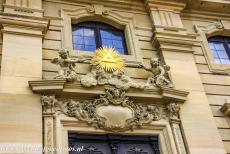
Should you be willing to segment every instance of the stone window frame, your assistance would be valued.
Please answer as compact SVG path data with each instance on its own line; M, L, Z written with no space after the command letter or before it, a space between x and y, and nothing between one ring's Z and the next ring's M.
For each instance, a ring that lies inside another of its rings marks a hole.
M195 25L195 29L196 31L200 36L201 45L203 52L208 64L209 68L211 72L219 74L223 74L230 75L230 65L228 64L220 64L216 63L208 43L208 38L215 36L230 36L230 23L229 21L225 21L219 20L219 21L204 25Z
M72 24L75 24L86 21L93 21L102 22L106 24L108 24L118 29L123 29L124 31L126 43L127 45L128 55L122 55L122 56L127 62L131 62L138 63L142 62L142 57L143 57L139 46L138 39L135 32L136 23L135 18L133 15L128 14L124 15L110 9L106 8L102 5L96 4L94 4L90 6L80 7L76 9L64 9L66 8L61 9L62 24L63 26L62 32L63 38L62 43L63 41L62 47L68 49L73 56L76 55L85 55L90 56L94 53L92 52L82 51L78 51L73 49L72 40Z

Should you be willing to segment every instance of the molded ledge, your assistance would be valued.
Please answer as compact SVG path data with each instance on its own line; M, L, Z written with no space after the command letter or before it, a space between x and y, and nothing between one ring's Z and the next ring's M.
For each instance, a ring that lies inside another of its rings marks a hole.
M66 82L66 80L41 80L37 81L29 81L29 85L33 92L38 94L42 94L46 93L51 94L55 94L62 95L70 97L79 97L79 96L87 98L93 98L99 95L100 94L104 94L104 87L109 86L109 85L91 87L87 88L82 86L79 82L69 83ZM151 102L160 103L165 103L165 104L173 102L181 103L185 102L189 93L189 92L181 90L176 90L171 88L161 89L145 89L145 90L130 88L127 93L127 94L131 99L139 102L146 103L147 101Z

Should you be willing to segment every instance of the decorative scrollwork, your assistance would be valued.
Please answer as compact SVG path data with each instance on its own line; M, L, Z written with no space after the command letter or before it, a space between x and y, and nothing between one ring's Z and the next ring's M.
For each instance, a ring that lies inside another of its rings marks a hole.
M70 117L74 117L79 120L82 121L86 122L90 125L92 125L98 128L110 131L121 131L132 130L137 127L140 127L144 125L160 119L161 115L160 111L158 107L154 105L144 105L136 104L129 100L129 98L125 95L126 93L124 89L120 89L115 87L110 87L105 89L105 94L101 95L98 99L90 100L78 101L74 100L70 100L59 102L58 101L58 105L53 105L51 106L55 106L57 111L61 111L61 112ZM123 108L125 108L131 111L132 113L132 117L125 119L125 123L123 124L108 124L108 117L105 117L97 113L100 107L105 107L107 106L113 106L111 107L119 106ZM44 98L47 97L49 98L49 96L43 96ZM50 99L55 100L53 97Z

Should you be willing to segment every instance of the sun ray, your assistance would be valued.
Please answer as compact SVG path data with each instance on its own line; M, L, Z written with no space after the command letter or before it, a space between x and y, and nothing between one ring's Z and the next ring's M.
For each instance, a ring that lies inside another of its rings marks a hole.
M120 56L120 55L115 49L111 47L103 46L95 51L95 54L92 60L97 65L97 69L102 69L108 72L113 72L117 70L122 70L124 68L124 64L123 60Z

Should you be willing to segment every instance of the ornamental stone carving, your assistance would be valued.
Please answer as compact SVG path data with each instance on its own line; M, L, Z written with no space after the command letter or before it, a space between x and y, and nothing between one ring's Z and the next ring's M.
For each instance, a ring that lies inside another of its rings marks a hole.
M154 121L161 119L161 113L159 109L156 105L142 105L134 103L126 96L126 92L124 89L113 87L109 87L105 89L105 94L99 96L99 98L92 100L77 100L69 99L71 100L60 101L57 103L56 99L52 96L42 96L42 103L46 102L48 102L48 108L55 107L57 112L58 111L70 117L73 117L81 121L85 122L89 125L95 126L97 128L116 132L121 131L132 130L135 128L143 126L144 124L148 124ZM43 108L45 111L46 109L44 106ZM122 116L121 119L117 117Z
M41 98L41 102L43 110L43 114L54 114L55 112L55 108L57 104L57 99L56 101L55 96L42 96Z
M89 87L99 85L104 85L106 84L114 86L118 88L128 89L132 87L133 88L144 89L144 87L143 83L136 82L129 77L130 76L125 75L123 71L117 70L114 72L107 72L101 69L99 70L93 68L92 71L87 74L83 77L82 77L80 81L81 81L82 86L87 87Z
M152 73L152 77L151 75L147 80L146 88L147 86L147 88L157 86L155 87L161 88L168 87L172 87L172 84L170 80L166 78L167 73L170 69L171 68L167 65L166 65L161 66L160 64L160 60L158 58L154 58L150 60L150 62L151 68L148 68L141 64L140 67L145 69L147 71Z
M128 89L132 87L132 88L136 88L143 89L144 87L143 83L140 83L136 82L126 75L124 73L122 70L108 71L107 71L103 69L98 69L96 64L91 60L90 61L91 57L88 58L84 57L77 58L73 58L69 56L69 52L66 49L59 51L59 57L61 58L55 58L51 60L52 63L60 66L61 69L60 69L58 73L54 78L55 79L65 79L69 82L73 82L78 81L85 87L90 87L98 85L104 85L106 84L114 86L118 88ZM92 67L90 72L85 75L81 76L77 74L76 69L76 63L78 63L79 62L88 62L90 63Z
M180 108L179 104L175 103L171 103L167 105L167 109L169 114L169 118L172 119L179 119L179 114Z
M53 78L56 79L68 79L66 80L71 82L75 81L79 81L80 79L79 75L76 72L76 68L75 70L76 64L74 63L82 62L86 61L86 58L80 57L82 58L71 58L69 55L69 51L65 49L59 51L59 57L61 58L55 58L51 60L51 63L55 64L60 66L61 69L59 70L57 75Z
M103 47L97 50L101 53L96 53L94 58L90 57L89 58L83 57L73 58L69 56L69 52L66 50L62 50L58 53L60 58L54 58L51 62L55 64L60 66L61 69L59 70L58 75L55 76L54 79L65 79L69 82L79 81L83 87L90 87L100 85L111 85L117 88L127 89L131 88L144 89L149 89L157 87L158 88L168 88L172 87L171 81L167 78L167 74L170 69L169 65L160 65L160 62L158 58L151 59L150 63L152 68L148 68L141 64L140 67L152 73L152 74L147 80L146 84L138 82L132 79L123 72L122 69L114 69L119 65L124 65L118 53L114 50L110 51L112 48L107 47ZM91 64L91 71L85 75L81 76L77 74L75 66L76 66L76 63L83 62L87 62ZM92 60L96 59L103 63L103 67L101 67ZM113 59L114 55L117 59ZM99 55L102 57L95 57ZM115 68L109 68L113 66ZM113 71L107 71L111 69Z

